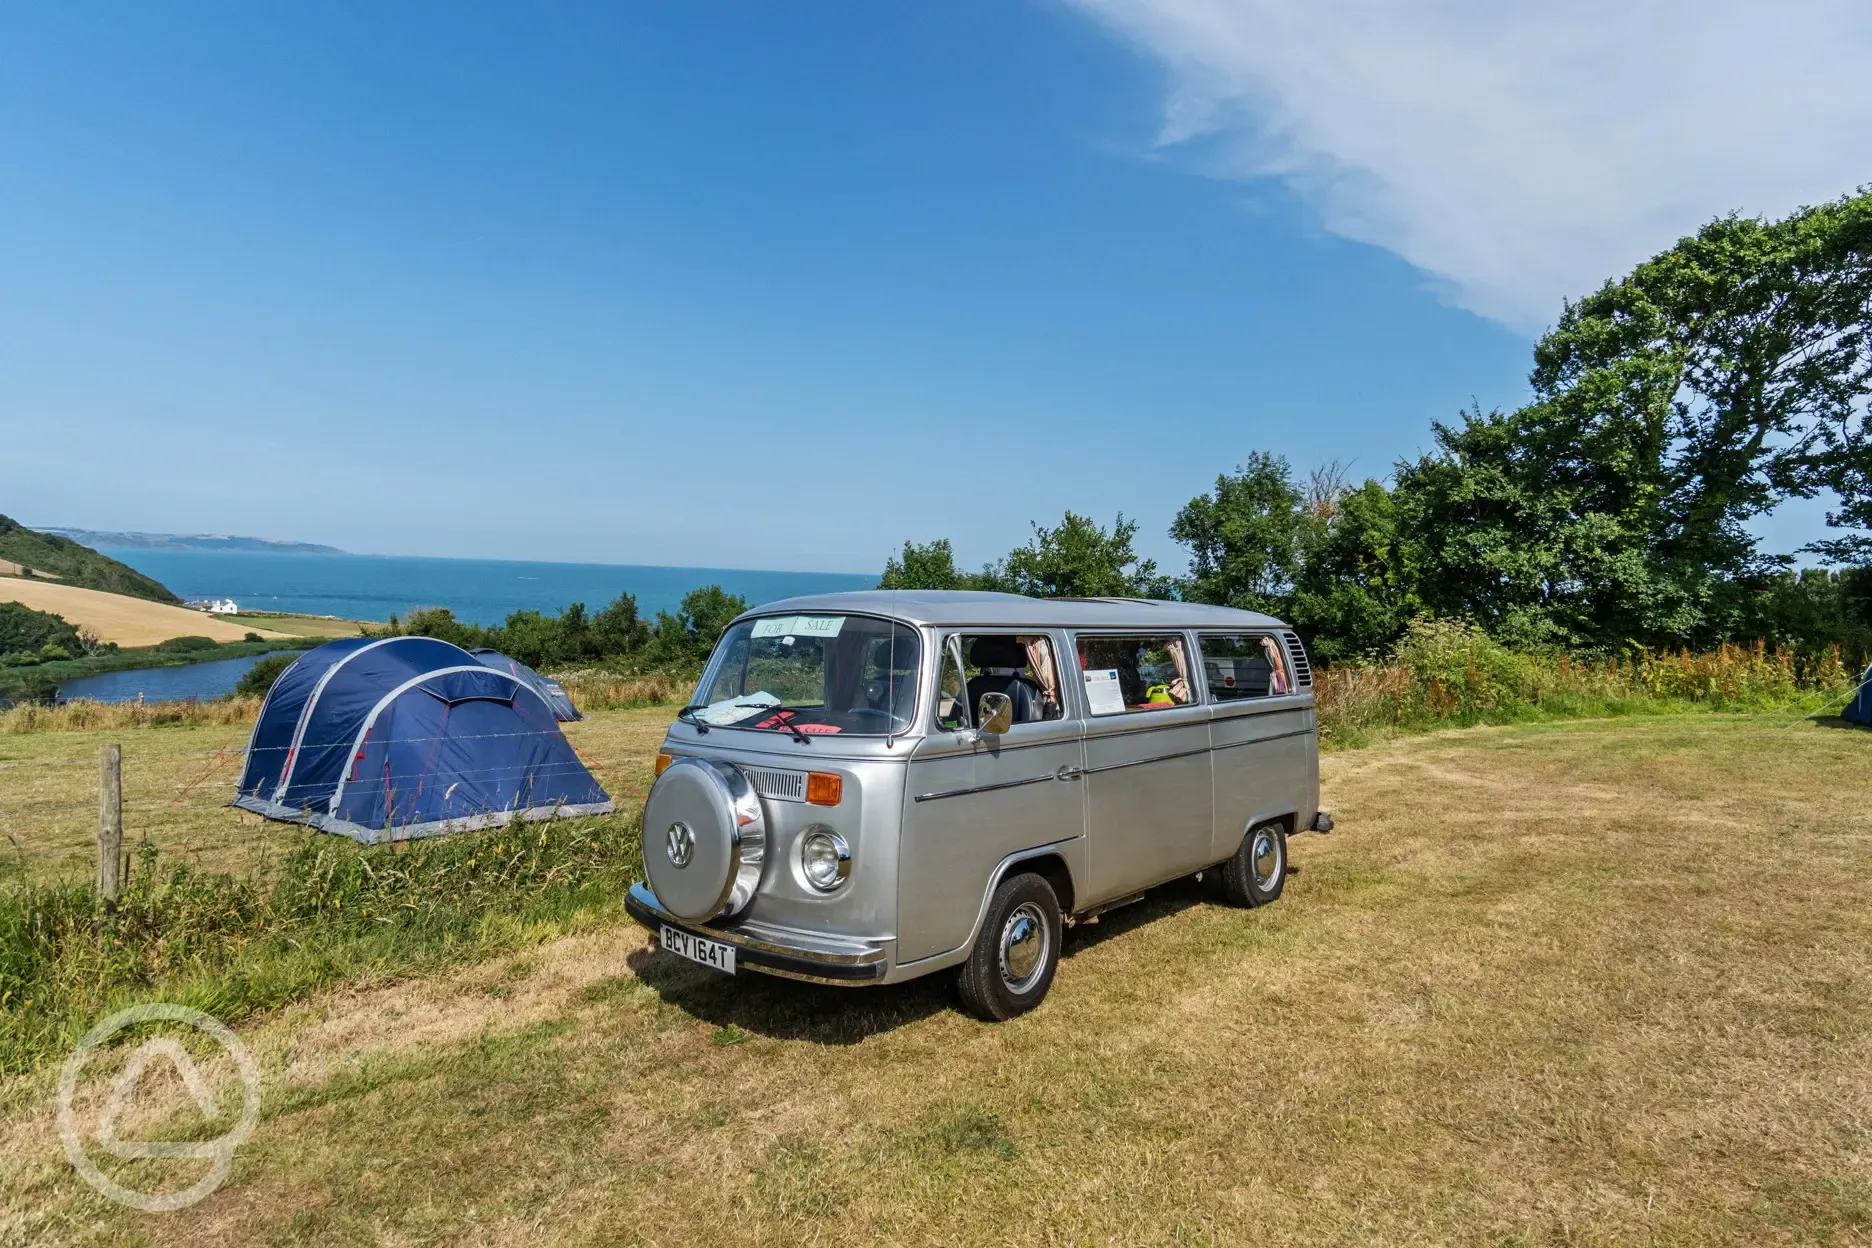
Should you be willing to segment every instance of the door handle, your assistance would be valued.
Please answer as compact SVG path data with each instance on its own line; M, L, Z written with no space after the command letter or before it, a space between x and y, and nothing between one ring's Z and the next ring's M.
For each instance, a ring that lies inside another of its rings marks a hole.
M1071 765L1062 765L1056 772L1056 779L1063 781L1077 781L1083 774L1083 768Z

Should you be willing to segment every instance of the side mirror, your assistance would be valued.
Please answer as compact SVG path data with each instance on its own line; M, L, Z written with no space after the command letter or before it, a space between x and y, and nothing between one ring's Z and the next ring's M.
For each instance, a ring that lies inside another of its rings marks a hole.
M1007 694L990 692L982 695L979 701L978 720L981 733L989 735L1005 734L1011 727L1013 710L1011 698Z

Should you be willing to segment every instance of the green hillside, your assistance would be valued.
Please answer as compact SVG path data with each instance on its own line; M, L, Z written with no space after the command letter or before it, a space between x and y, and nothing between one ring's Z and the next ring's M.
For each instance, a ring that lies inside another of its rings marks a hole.
M126 595L169 604L179 604L181 600L160 583L111 558L67 538L28 529L0 514L0 559L58 578L61 583Z

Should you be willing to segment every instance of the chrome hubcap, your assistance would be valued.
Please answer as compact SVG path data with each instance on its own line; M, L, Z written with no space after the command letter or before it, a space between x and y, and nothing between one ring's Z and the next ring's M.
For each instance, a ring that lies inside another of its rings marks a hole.
M1041 975L1049 951L1050 937L1044 917L1034 903L1023 903L1010 914L1003 927L1000 942L1000 971L1006 987L1016 994L1027 992Z
M1273 832L1264 830L1256 833L1251 852L1252 868L1257 885L1264 889L1271 886L1280 876L1283 866L1281 849L1278 838Z

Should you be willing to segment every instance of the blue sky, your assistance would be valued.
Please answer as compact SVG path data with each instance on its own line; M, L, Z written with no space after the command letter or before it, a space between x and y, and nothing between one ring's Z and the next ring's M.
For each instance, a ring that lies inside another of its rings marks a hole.
M326 542L356 551L873 571L906 538L950 537L971 564L1068 509L1142 522L1141 546L1171 568L1183 561L1165 533L1176 508L1253 449L1378 475L1426 446L1431 420L1524 397L1532 338L1560 303L1723 210L1779 212L1833 196L1872 169L1863 116L1820 127L1805 164L1786 156L1785 131L1760 135L1761 177L1737 180L1735 150L1682 144L1660 171L1617 152L1568 196L1527 171L1532 138L1561 151L1613 123L1565 100L1596 98L1644 70L1604 61L1600 95L1436 94L1507 46L1539 60L1552 32L1507 25L1481 44L1456 17L1386 30L1387 5L1314 28L1254 0L1005 0L917 5L0 6L0 425L6 426L5 510L30 524L240 533ZM1637 93L1653 138L1704 125L1652 82ZM1769 524L1771 545L1790 549L1819 531L1814 507ZM1864 55L1861 31L1800 56ZM1711 36L1723 50L1761 41L1744 23Z

